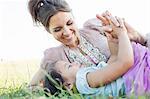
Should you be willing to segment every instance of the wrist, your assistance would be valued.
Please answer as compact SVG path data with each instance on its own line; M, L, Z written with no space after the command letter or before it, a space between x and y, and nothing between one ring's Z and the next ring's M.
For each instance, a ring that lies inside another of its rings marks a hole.
M117 34L118 38L126 35L127 36L128 36L126 32L121 32L123 33L119 33Z
M146 37L143 35L139 34L139 36L137 38L137 42L145 46L147 42Z

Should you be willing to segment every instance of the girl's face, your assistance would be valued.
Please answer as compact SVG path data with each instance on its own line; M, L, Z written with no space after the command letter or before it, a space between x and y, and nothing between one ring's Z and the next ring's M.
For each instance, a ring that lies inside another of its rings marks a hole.
M55 64L55 68L58 73L60 73L60 74L63 78L65 82L64 85L70 89L72 89L74 82L75 84L76 74L77 72L81 66L80 64L75 62L71 63L63 61L59 61Z
M79 42L78 41L79 37L78 39L78 35L79 35L77 27L74 21L74 19L71 13L69 12L58 12L58 13L51 17L49 24L49 29L52 34L53 35L55 39L59 41L65 45L69 46L70 47L76 47Z

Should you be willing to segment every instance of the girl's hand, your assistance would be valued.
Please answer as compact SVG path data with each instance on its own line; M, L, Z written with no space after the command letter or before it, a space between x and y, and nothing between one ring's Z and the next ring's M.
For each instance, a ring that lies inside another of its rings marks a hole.
M125 27L126 27L129 39L132 41L139 42L137 43L144 44L146 42L145 37L142 35L129 24L126 22L124 22ZM112 28L108 25L110 25L109 21L106 16L108 15L111 16L113 15L108 11L105 11L104 13L100 15L98 14L95 16L99 19L100 19L103 25L104 29L103 30L109 33L113 32L112 31ZM117 23L113 17L111 17L111 19L116 26L118 26L118 21Z
M125 33L127 33L127 30L124 24L124 20L121 18L117 17L113 18L117 20L115 21L119 23L119 26L117 26L112 22L114 21L110 20L110 25L112 26L112 30L113 30L111 34L113 35L111 36L117 36L117 38L120 34ZM109 16L108 17L109 19Z
M108 33L105 33L107 38L109 49L112 57L113 56L117 56L118 50L118 39L112 37L112 35Z
M119 24L109 11L106 11L100 15L98 13L96 16L98 19L102 21L103 26L110 25L109 18L108 20L107 16L110 16L110 18L116 26L119 26ZM110 30L110 32L111 32L111 31Z
M115 38L117 38L117 33L123 32L127 32L127 28L126 30L124 23L124 20L118 17L114 17L110 14L112 13L110 13L107 11L101 15L97 15L97 19L98 17L102 22L105 27L109 25L110 27L111 25L112 31L108 31L104 30L105 32L109 33ZM122 31L121 28L120 29L117 27L122 27ZM115 28L116 27L118 28Z

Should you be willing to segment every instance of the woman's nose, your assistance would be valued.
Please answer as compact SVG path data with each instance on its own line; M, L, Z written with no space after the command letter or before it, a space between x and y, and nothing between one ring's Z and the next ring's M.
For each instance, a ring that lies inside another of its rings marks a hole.
M70 30L68 26L67 28L66 25L64 28L63 35L68 36L70 34Z

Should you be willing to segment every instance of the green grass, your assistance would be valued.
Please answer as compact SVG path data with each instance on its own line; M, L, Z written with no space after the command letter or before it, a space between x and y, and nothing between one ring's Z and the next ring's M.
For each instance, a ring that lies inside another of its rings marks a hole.
M1 60L0 63L0 99L37 99L54 98L59 99L60 97L66 99L69 97L72 98L81 98L83 97L79 94L68 93L67 91L63 90L61 90L61 95L60 93L57 97L53 95L53 96L47 93L47 95L50 97L46 97L45 94L44 90L41 88L37 88L37 90L33 92L28 87L28 82L30 81L34 74L37 70L39 68L40 60L27 60L11 61L7 61Z
M108 99L108 97L100 96L84 96L76 92L68 92L64 90L61 89L61 93L57 96L49 94L50 93L45 93L43 89L39 87L34 91L32 91L27 87L28 83L31 79L34 74L37 70L39 68L40 60L22 60L18 61L0 61L0 99L61 99L59 98L64 99L85 99L86 97L90 97L87 99ZM150 96L141 96L137 98L140 99L150 99ZM129 98L131 99L135 99L136 97L137 96L133 95ZM117 97L120 99L124 99L126 98ZM46 94L50 97L48 97L44 94Z

